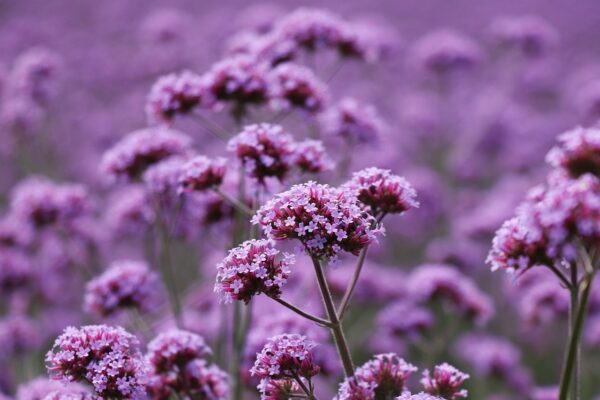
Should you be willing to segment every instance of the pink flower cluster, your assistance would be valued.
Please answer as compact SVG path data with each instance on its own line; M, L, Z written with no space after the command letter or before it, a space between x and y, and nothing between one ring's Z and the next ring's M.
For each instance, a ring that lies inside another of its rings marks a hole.
M432 395L438 396L448 400L452 400L460 397L467 398L467 391L461 388L465 380L469 378L469 375L464 373L447 363L444 363L435 367L432 376L428 370L425 370L421 382L426 392Z
M383 133L384 127L384 123L374 106L367 104L362 104L355 99L350 97L344 97L337 104L329 108L323 115L321 119L321 125L324 131L330 135L340 137L353 144L371 144L376 143Z
M279 298L281 294L281 289L286 283L290 273L290 267L294 262L294 256L288 253L282 253L282 259L278 260L280 252L268 240L250 240L231 250L225 259L217 265L217 280L215 286L215 292L219 294L222 301L226 303L236 300L248 303L254 295L263 293L272 298Z
M56 379L72 382L86 382L92 385L98 395L105 398L142 398L144 391L147 369L138 347L138 341L135 337L119 327L111 327L104 325L90 325L79 328L69 327L56 339L53 349L48 352L46 358L49 373Z
M208 93L202 77L195 74L189 71L185 71L179 74L170 74L159 78L152 87L148 96L146 107L146 112L150 120L155 120L169 122L179 115L183 115L191 112L198 106L207 102Z
M559 145L551 149L546 158L547 162L555 168L561 168L567 171L571 177L576 178L587 173L600 177L600 128L586 128L578 127L559 136L558 139Z
M315 114L321 112L325 107L328 100L328 88L325 84L318 80L314 73L308 68L298 65L290 63L285 63L278 66L271 72L274 83L271 98L271 106L277 111L289 111L293 108L297 108L309 114Z
M360 250L374 242L382 230L377 224L374 218L362 209L356 197L346 191L317 183L312 182L296 185L290 189L277 195L261 207L253 218L253 223L262 225L268 238L275 240L295 239L300 241L306 250L312 257L335 259L338 254L343 251L357 255Z
M212 159L201 155L193 158L188 161L182 166L179 181L180 188L185 192L192 191L203 191L211 188L220 186L222 184L226 168L226 160L222 158Z

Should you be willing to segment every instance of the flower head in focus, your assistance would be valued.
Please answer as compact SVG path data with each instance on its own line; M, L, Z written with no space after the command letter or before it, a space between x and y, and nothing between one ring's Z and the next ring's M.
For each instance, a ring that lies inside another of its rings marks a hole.
M192 191L203 191L211 188L220 186L224 178L226 167L226 160L222 158L213 159L200 155L191 159L182 166L179 181L180 188L185 192Z
M578 127L559 136L558 140L559 144L550 150L546 158L547 162L554 168L563 168L572 178L578 178L587 173L600 177L600 128L586 128Z
M328 88L323 82L319 81L313 72L308 68L298 65L290 63L284 63L273 69L272 74L274 83L270 101L273 108L277 111L282 112L286 112L295 108L312 115L321 112L324 108L328 99Z
M317 344L303 336L295 334L283 334L270 338L267 342L261 352L257 354L255 363L251 370L251 374L261 379L279 380L300 377L298 378L310 379L319 373L320 368L314 364L312 351Z
M451 400L462 397L467 397L467 391L461 387L465 380L469 378L469 375L464 373L447 363L444 363L435 367L432 376L428 370L425 370L421 382L426 392L432 395L438 396L448 400Z

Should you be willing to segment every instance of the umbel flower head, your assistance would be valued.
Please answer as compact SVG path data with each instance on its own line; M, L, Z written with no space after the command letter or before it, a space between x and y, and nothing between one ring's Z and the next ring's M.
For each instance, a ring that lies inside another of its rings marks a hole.
M546 157L547 162L555 168L563 168L573 178L577 178L587 173L600 177L600 128L586 128L578 127L559 136L558 140L559 144L550 150Z
M444 398L426 393L420 392L422 393L413 394L409 392L406 392L395 399L397 400L445 400Z
M278 380L268 379L262 379L258 387L261 396L261 400L280 400L292 398L300 392L300 386L292 379L282 379Z
M462 397L467 398L467 391L461 387L465 380L469 378L469 375L464 373L447 363L444 363L435 367L432 376L428 370L425 370L421 382L426 392L432 395L439 396L445 399L450 400Z
M182 133L162 127L148 128L132 132L103 154L100 169L107 176L113 179L122 178L126 180L137 180L148 167L170 157L178 155L185 155L188 151L191 144L191 139Z
M104 325L91 325L78 328L68 327L56 340L52 349L47 353L46 358L49 373L53 378L71 382L86 382L91 384L97 394L104 398L139 398L143 395L147 369L140 352L138 340L132 335L120 327L111 327Z
M301 172L314 174L323 172L333 168L333 163L326 152L322 142L318 140L305 140L296 144L294 158L294 164Z
M91 280L86 286L84 305L85 310L104 317L112 315L127 308L133 308L142 312L151 312L159 307L162 297L162 290L159 277L155 272L151 271L146 263L141 261L124 260L113 262L103 274Z
M185 71L179 74L170 74L159 78L152 87L148 96L146 106L146 112L149 119L153 122L171 122L175 117L187 114L208 101L208 94L206 85L202 77L189 71Z
M475 41L461 33L453 30L444 29L432 32L417 41L414 47L414 54L415 60L419 67L425 71L439 76L443 76L447 74L470 70L481 63L483 56L480 48Z
M165 373L179 369L195 359L204 359L212 353L202 337L194 333L177 329L173 329L159 335L147 344L148 349L146 358L155 373Z
M344 185L349 191L354 192L359 200L371 209L371 213L376 216L380 216L384 214L401 213L413 208L417 208L420 205L416 199L416 191L412 186L405 178L392 174L391 171L374 167L370 167L355 173L350 181Z
M211 188L220 186L224 178L226 167L226 160L223 158L211 159L205 156L200 155L191 159L182 166L179 179L179 183L181 190L186 192L191 191L203 191Z
M308 68L298 65L290 63L285 63L278 66L272 71L273 81L273 89L271 95L271 106L277 111L289 111L294 108L311 114L315 114L323 110L328 99L328 89L326 85L317 79L314 73Z
M417 371L416 367L406 362L393 353L375 355L373 360L369 361L360 367L356 369L354 376L347 378L341 385L336 400L363 400L392 399L404 392L406 383L408 379L413 372Z
M228 303L234 300L238 300L248 303L254 295L263 293L272 298L279 298L281 294L281 289L287 281L290 271L289 267L294 263L294 256L284 252L281 259L277 256L281 253L267 240L250 240L231 250L226 258L217 265L217 275L215 289L223 302Z
M279 380L299 377L307 380L318 374L320 369L313 361L313 357L312 350L317 344L311 341L304 336L295 334L283 334L270 338L261 351L256 356L256 360L254 365L250 371L252 375L262 379Z
M381 135L384 128L384 123L373 106L368 104L362 104L353 98L345 97L334 106L328 109L322 116L321 123L325 132L333 136L337 136L353 144L371 144L376 143Z
M294 150L294 142L292 137L284 131L281 126L262 123L263 124L248 125L237 135L228 142L227 149L235 154L236 157L241 161L249 175L256 179L261 183L264 183L266 178L273 177L281 181L285 179L292 166Z
M274 240L296 239L300 241L311 256L318 258L334 258L343 251L357 255L362 249L375 241L378 234L382 233L382 228L378 227L374 217L364 211L356 197L346 191L309 181L310 182L294 186L287 191L278 194L259 209L253 219L253 223L263 225L266 236Z
M555 47L559 40L559 35L556 29L545 20L537 16L529 15L515 17L509 17L501 18L493 22L491 28L491 35L499 47L516 51L528 57L534 58L546 55L551 49Z

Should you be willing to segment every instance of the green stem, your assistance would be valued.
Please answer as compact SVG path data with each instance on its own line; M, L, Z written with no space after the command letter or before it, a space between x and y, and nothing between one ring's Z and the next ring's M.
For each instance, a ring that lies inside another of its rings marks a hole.
M160 268L166 284L175 321L177 326L181 328L181 312L182 308L179 296L179 292L175 272L173 268L170 247L170 242L169 233L166 224L161 219L160 215L158 215L158 225L157 227L160 240Z
M330 290L326 280L325 275L320 262L317 258L311 256L317 279L318 285L320 290L323 303L331 323L330 328L346 377L350 377L354 375L354 368L352 359L340 320L339 320Z

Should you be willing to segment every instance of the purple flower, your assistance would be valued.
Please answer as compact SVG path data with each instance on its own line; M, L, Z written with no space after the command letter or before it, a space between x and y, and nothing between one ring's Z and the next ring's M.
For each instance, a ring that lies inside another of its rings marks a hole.
M27 316L16 312L10 312L7 316L0 320L0 360L4 361L8 358L13 357L22 357L29 352L37 350L42 340L40 333L40 326L33 320Z
M325 132L333 136L338 136L348 141L353 144L371 144L376 143L381 135L385 125L378 114L374 106L366 104L362 104L353 98L345 97L334 106L326 111L321 119L321 124Z
M467 391L461 388L465 380L469 378L469 375L464 373L447 363L444 363L434 368L433 377L428 370L425 370L421 382L426 392L432 395L438 396L448 400L450 400L462 397L467 398Z
M261 400L285 400L291 398L300 391L300 386L292 379L282 379L278 380L268 379L262 379L258 387L261 394Z
M143 394L147 368L140 353L137 339L120 327L111 327L104 325L90 325L79 328L68 327L56 340L52 349L47 353L46 358L49 372L53 378L71 382L86 382L92 385L98 396L116 398L140 398Z
M98 398L84 389L79 389L81 390L75 391L76 390L68 391L60 390L52 392L43 397L42 400L94 400Z
M394 400L445 400L441 397L440 397L425 393L422 392L417 394L411 394L410 392L406 392L401 395Z
M295 108L310 114L315 114L321 112L324 108L328 99L328 88L323 82L319 81L313 72L308 68L298 65L290 63L286 63L278 66L272 71L272 75L274 83L270 101L273 108L277 111L289 111Z
M299 240L312 257L323 258L332 258L342 251L358 255L359 251L374 242L382 230L377 226L373 217L362 210L357 199L345 191L313 182L309 182L304 184L296 185L287 191L280 193L261 207L253 218L253 223L263 225L266 235L271 239L277 240L294 239Z
M223 302L228 303L234 300L242 301L247 304L253 296L263 293L272 298L279 298L281 294L281 289L288 279L290 272L289 268L294 262L293 255L284 252L282 260L277 260L280 251L274 248L268 240L250 240L231 250L226 258L217 265L217 280L215 286L215 292L219 294Z
M241 161L249 175L256 179L263 184L267 177L274 177L282 181L284 180L292 166L294 150L294 145L293 138L283 130L282 126L263 123L256 125L248 125L236 136L229 141L226 148L235 155Z
M37 48L32 48L23 53L15 60L13 68L10 73L9 82L12 85L7 89L15 94L29 98L39 105L44 105L48 103L56 93L57 80L62 66L62 61L59 55L48 49L39 47Z
M143 312L155 311L160 304L163 297L161 296L162 290L159 277L155 272L151 271L145 262L137 261L117 261L112 263L105 272L87 283L84 301L84 310L105 317L112 315L127 308L133 308Z
M45 377L38 377L22 384L17 388L16 399L21 400L45 400L47 396L52 396L52 399L62 399L62 396L69 394L73 394L75 396L81 395L84 393L91 395L84 386L77 383L72 383L66 384L49 379Z
M333 163L327 154L322 142L317 140L305 140L296 144L293 159L294 157L294 164L301 172L314 174L323 172L333 168Z
M419 203L416 199L417 195L411 184L404 178L393 174L388 170L372 167L360 171L353 174L352 179L343 186L349 190L355 193L359 201L363 203L371 209L371 213L375 216L381 216L385 214L401 214L408 210L419 207Z
M577 178L587 173L600 177L600 129L596 128L586 128L578 127L559 136L558 139L559 145L551 149L546 158L547 162L555 168L562 168L568 172L571 177Z
M277 380L290 378L297 379L302 378L309 380L320 372L320 368L313 361L313 349L317 344L309 340L304 336L293 334L282 334L270 338L261 351L257 354L255 363L251 370L251 374L261 379Z
M170 123L175 117L187 114L193 112L196 107L202 106L206 107L210 104L207 82L200 76L189 71L185 71L179 74L170 74L159 78L152 87L148 96L146 106L146 113L152 122L163 122Z
M103 154L100 168L102 172L113 179L120 178L124 178L127 180L137 180L148 167L158 162L173 156L185 155L189 150L191 143L191 139L187 136L179 132L160 127L148 128L132 132Z
M499 19L493 22L491 28L491 35L499 47L515 51L528 57L535 58L546 55L549 51L556 46L559 38L558 30L539 16L529 15L524 16L504 18Z
M106 209L104 218L111 232L118 236L135 236L142 235L149 231L154 222L155 214L149 201L145 190L140 186L134 186L133 185L124 188L115 195L109 202Z
M23 290L30 288L35 281L35 276L32 267L30 258L20 251L12 249L0 249L0 294L4 296Z
M191 332L177 329L174 329L160 334L147 344L148 349L146 357L148 363L152 366L154 373L165 374L169 372L180 370L190 362L196 359L204 359L212 353L202 337Z
M373 359L356 369L354 376L347 378L340 386L336 400L363 400L390 399L400 395L405 391L407 381L412 373L418 370L416 367L408 363L393 353L375 355Z
M157 198L165 203L170 199L178 195L179 179L182 173L183 167L186 161L184 157L174 156L149 166L143 174L142 179L149 194Z
M211 188L220 186L222 184L226 168L226 160L222 158L213 159L200 155L191 159L182 166L179 181L180 188L184 191L203 191Z
M378 313L376 321L378 329L384 332L403 339L414 340L418 339L422 334L430 329L434 325L435 321L434 315L430 311L409 301L401 300L390 304ZM402 318L397 317L402 314Z

